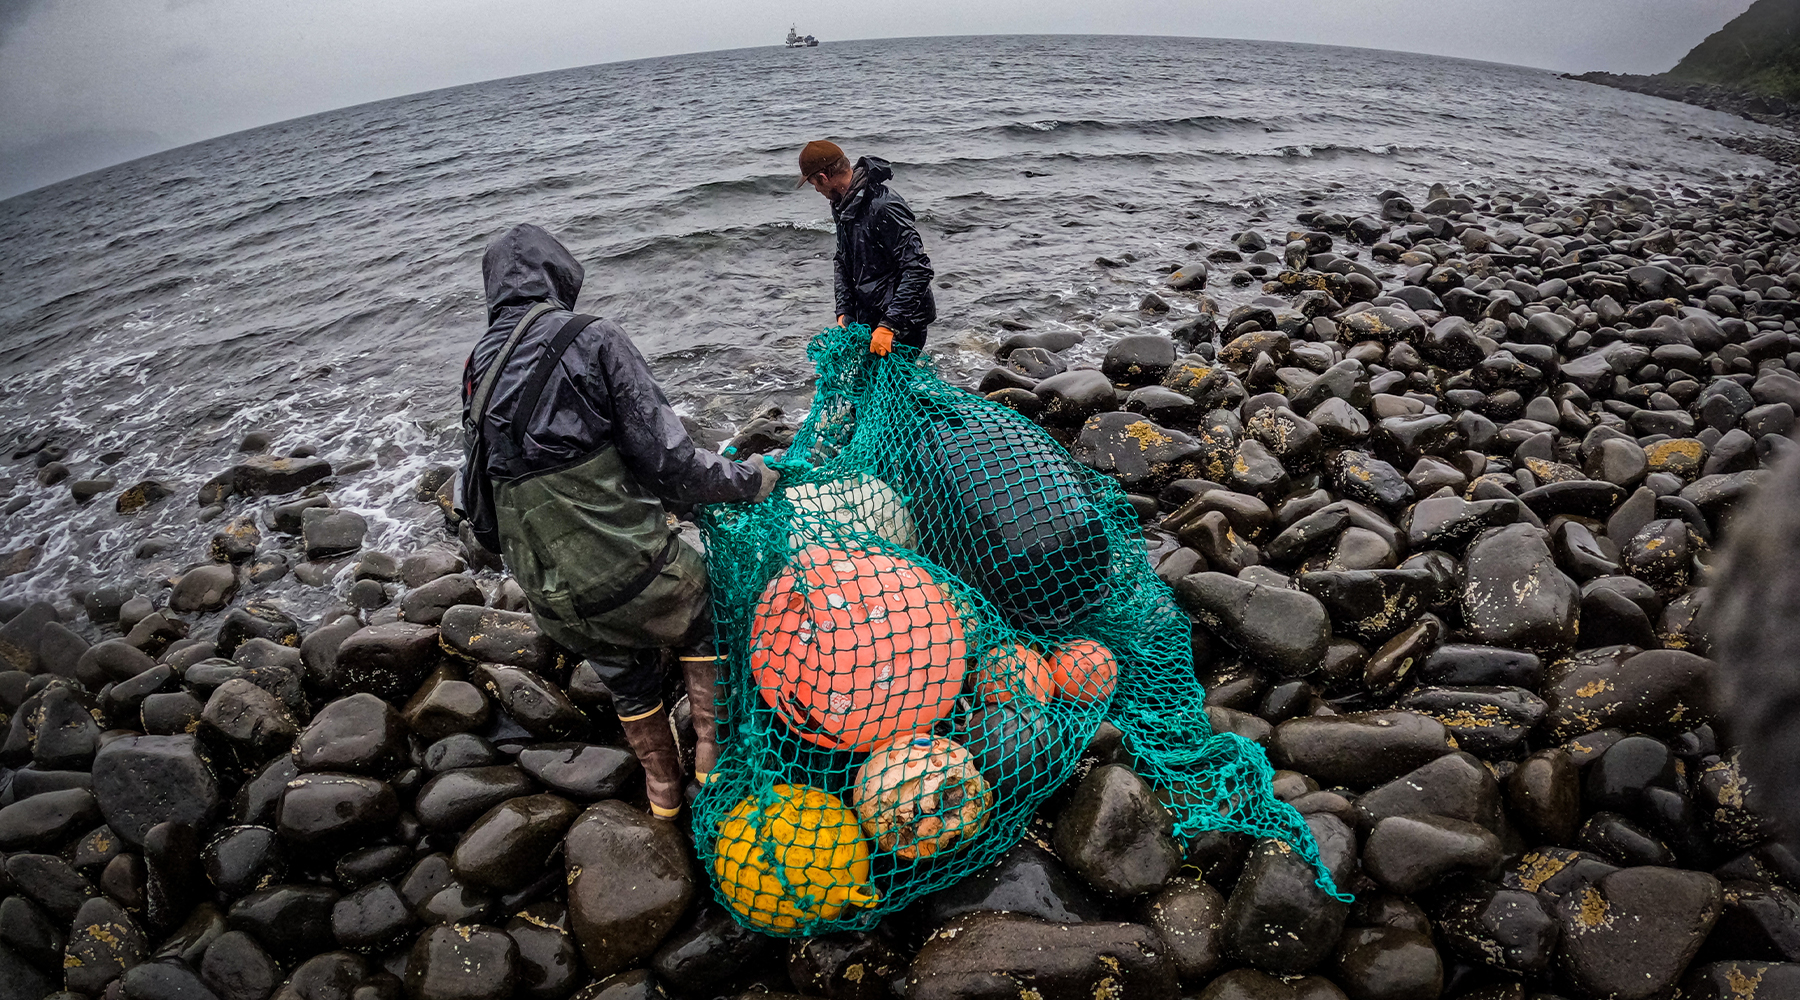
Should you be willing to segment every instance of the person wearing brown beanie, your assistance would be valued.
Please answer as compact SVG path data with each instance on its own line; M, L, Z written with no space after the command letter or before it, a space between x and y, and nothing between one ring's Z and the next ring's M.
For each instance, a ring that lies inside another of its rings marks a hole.
M931 288L933 273L911 210L903 198L885 185L893 171L887 160L865 155L853 164L839 146L826 140L814 140L799 155L800 185L808 184L831 202L838 244L834 260L834 287L838 326L859 323L872 327L870 352L887 355L895 344L921 350L936 310Z

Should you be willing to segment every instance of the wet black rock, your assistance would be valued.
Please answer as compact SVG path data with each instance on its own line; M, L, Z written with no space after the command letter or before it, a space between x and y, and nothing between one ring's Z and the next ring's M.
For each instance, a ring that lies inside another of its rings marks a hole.
M1563 649L1574 642L1578 627L1580 596L1576 584L1557 567L1544 531L1524 523L1485 531L1470 544L1466 558L1462 608L1471 638L1484 644L1538 651Z
M331 912L340 895L335 891L324 886L280 885L245 896L232 904L227 913L228 928L252 935L261 946L278 959L289 962L330 949L335 943L331 925Z
M1417 814L1432 814L1461 820L1478 825L1499 836L1503 833L1505 823L1499 784L1490 770L1472 754L1459 751L1438 758L1358 797L1355 804L1359 815L1359 826L1366 830L1385 818Z
M64 980L69 990L94 995L126 970L140 963L146 956L148 945L143 933L126 911L111 900L96 897L85 902L76 914L69 935L63 962Z
M1637 652L1626 646L1580 652L1551 666L1541 692L1549 708L1542 727L1551 739L1566 739L1607 727L1623 727L1655 735L1675 735L1710 720L1714 714L1713 676L1715 669L1712 661L1681 650L1666 649Z
M78 833L90 828L100 821L101 816L98 803L91 791L81 788L71 788L58 791L47 792L22 799L0 809L0 851L31 851L58 847Z
M1115 412L1095 415L1083 424L1072 450L1075 459L1085 465L1114 477L1130 491L1154 493L1174 479L1195 470L1192 462L1202 451L1202 445L1187 433L1159 426L1139 413Z
M1768 1000L1800 995L1800 963L1777 963L1746 960L1734 960L1710 963L1692 968L1682 980L1680 996L1685 1000Z
M202 863L209 879L226 896L239 897L268 888L281 880L285 867L283 854L275 830L266 826L240 825L226 828L215 835L202 851Z
M1329 895L1316 884L1318 873L1283 842L1263 839L1253 846L1243 871L1227 901L1223 919L1223 931L1229 953L1238 960L1279 975L1295 975L1317 966L1329 956L1348 916L1348 904ZM1337 882L1342 885L1355 870L1356 837L1352 829L1330 815L1314 815L1306 818L1319 844L1321 857Z
M1459 746L1484 759L1495 760L1514 758L1521 755L1526 738L1547 713L1546 703L1528 689L1520 687L1482 686L1478 687L1422 687L1410 692L1396 703L1395 707L1428 715L1441 721Z
M652 957L649 966L659 982L678 995L706 995L721 990L738 977L744 969L774 947L773 939L743 926L728 912L715 903L699 906L683 924L674 930Z
M1782 886L1743 881L1725 882L1723 889L1723 911L1698 959L1719 958L1758 959L1772 961L1800 961L1800 893Z
M1093 888L1117 898L1131 898L1159 889L1181 863L1181 850L1173 838L1173 821L1150 787L1127 766L1111 765L1095 769L1081 782L1055 823L1055 844L1058 855Z
M1567 846L1573 843L1580 821L1581 795L1579 773L1567 751L1560 748L1552 748L1529 755L1508 776L1505 783L1508 803L1524 834L1535 842Z
M304 511L302 517L302 536L305 555L310 560L319 560L356 551L361 548L368 529L367 519L352 511L328 508L311 508Z
M329 690L337 687L337 652L344 640L362 629L362 623L353 615L344 614L334 619L328 619L310 633L299 644L304 672L309 683L323 690Z
M1111 381L1105 374L1093 369L1074 369L1043 380L1036 387L1034 392L1043 403L1041 418L1046 423L1062 426L1078 426L1097 413L1117 409L1118 399Z
M357 952L374 953L384 951L400 943L413 923L413 916L397 889L390 882L376 881L340 898L333 906L331 918L332 932L339 945Z
M561 903L538 903L523 909L509 919L504 929L514 940L519 952L517 985L515 995L522 1000L563 1000L585 975L577 947L567 929L567 911Z
M180 613L215 611L225 606L236 593L238 582L236 570L229 564L211 563L188 571L179 578L169 596L169 608Z
M455 733L471 732L484 726L490 717L490 709L486 698L479 688L463 679L458 670L445 664L432 673L406 703L404 716L407 727L424 739L437 740Z
M1273 976L1253 969L1235 969L1213 980L1198 996L1198 1000L1346 1000L1346 994L1327 978L1315 975L1293 978Z
M1367 642L1380 642L1405 627L1426 607L1435 588L1434 576L1426 569L1394 569L1389 570L1321 571L1303 573L1296 578L1297 587L1322 601L1330 616L1333 632Z
M386 782L365 776L338 772L316 772L302 775L290 782L282 792L276 814L276 827L282 837L297 843L341 848L357 842L362 838L387 832L399 815L399 803L393 788Z
M687 908L697 889L697 874L687 845L672 824L654 819L614 799L591 805L573 824L565 840L570 925L588 967L595 976L604 976L638 965L653 954Z
M328 683L346 693L369 693L389 701L401 701L420 684L438 658L439 630L424 626L398 622L366 627L343 639L337 649Z
M933 929L960 915L985 910L1016 912L1052 923L1075 923L1101 919L1102 909L1082 885L1066 871L1055 856L1027 838L1007 852L998 862L924 898L914 907L916 925Z
M1387 462L1366 453L1346 448L1337 454L1328 465L1332 482L1343 497L1375 508L1396 511L1414 498L1412 487L1400 472Z
M446 610L440 625L440 640L444 647L471 661L520 667L544 677L557 675L562 658L555 646L537 627L534 617L529 612L512 612L472 605L459 605Z
M346 771L379 776L389 774L405 759L407 728L399 713L381 699L371 694L361 693L332 701L317 712L295 742L292 753L300 771Z
M530 776L514 765L496 765L446 771L433 777L419 790L414 803L414 810L420 821L427 829L439 832L460 832L481 815L509 799L530 794L537 790Z
M281 969L256 940L240 930L227 930L210 943L200 966L200 977L220 1000L265 1000L281 979Z
M52 917L64 922L71 920L85 903L100 894L95 885L61 858L53 855L20 853L11 855L6 859L4 870L7 878L17 890L44 908Z
M903 984L908 965L906 956L876 933L844 932L790 940L788 947L788 976L793 986L807 995L829 997L835 1000L887 1000L895 994L894 984Z
M420 935L407 960L405 986L409 1000L488 1000L512 995L518 976L518 949L512 939L502 931L484 927L445 924L434 927Z
M21 895L13 894L0 902L0 944L12 949L28 961L45 968L56 968L62 965L68 929L59 921L54 920L39 907Z
M1560 953L1561 970L1576 987L1590 994L1634 1000L1659 996L1676 984L1722 912L1722 893L1719 881L1703 873L1656 867L1623 868L1563 897L1557 914L1565 940Z
M1389 927L1358 927L1346 931L1334 956L1333 979L1357 1000L1408 1000L1441 995L1444 977L1443 964L1430 937L1415 931Z
M217 776L201 754L193 734L166 736L121 737L105 744L96 755L93 767L93 789L106 822L130 845L142 846L144 834L157 823L172 821L203 827L222 809L223 797Z
M1479 885L1451 894L1438 909L1436 929L1439 939L1448 950L1469 961L1488 964L1532 977L1549 973L1561 935L1560 924L1533 893L1490 885Z
M215 642L217 656L228 657L234 655L239 645L251 639L260 638L285 646L298 646L300 640L298 624L282 610L272 605L253 603L232 610L221 624Z
M248 679L239 677L224 681L208 698L201 717L203 726L239 747L259 761L287 750L299 732L299 727L286 706L281 701Z
M1583 825L1577 836L1577 845L1621 866L1673 866L1677 856L1671 848L1648 829L1624 815L1608 811L1600 811L1591 815Z
M257 455L233 467L202 489L200 499L201 504L216 503L233 493L250 497L289 493L330 476L332 471L328 461L314 457L286 458Z
M500 664L482 663L475 667L471 677L522 729L541 739L567 739L584 731L587 725L586 718L555 683L529 670Z
M1500 839L1484 827L1462 820L1426 814L1387 817L1374 824L1363 850L1364 867L1379 884L1393 892L1407 894L1421 891L1451 873L1494 874L1504 854Z
M518 889L531 882L541 869L540 859L549 857L580 810L573 802L555 795L541 794L509 799L482 815L463 833L452 856L453 869L461 881L477 889L498 894Z
M1101 371L1107 378L1119 383L1134 385L1153 384L1161 380L1175 360L1176 352L1174 341L1168 336L1157 334L1136 334L1122 337L1109 348L1102 363Z
M1299 677L1316 668L1330 635L1330 622L1324 606L1309 594L1261 585L1210 571L1185 577L1176 586L1177 600L1220 638L1282 674Z
M1385 783L1453 751L1442 723L1427 716L1409 712L1382 711L1290 720L1277 726L1270 748L1271 759L1275 766L1309 775L1324 784L1366 788Z
M401 602L402 617L406 622L437 627L447 609L457 605L479 605L486 602L482 592L473 577L458 573L439 577L408 592Z
M76 677L97 680L102 684L107 681L120 682L129 680L154 667L156 663L155 659L138 649L120 640L109 640L91 646L83 653L76 667Z
M1137 915L1140 922L1156 930L1168 951L1179 981L1189 987L1205 982L1217 973L1226 960L1223 934L1225 899L1217 890L1203 882L1187 879L1176 879L1138 905Z
M486 739L471 733L458 733L439 739L426 748L424 756L424 765L427 770L435 774L457 769L498 765L502 762L502 755Z
M626 789L641 770L635 755L626 750L609 746L579 743L545 743L526 747L517 755L518 766L550 790L580 801L588 802L617 797Z
M199 975L185 964L175 960L163 959L137 965L126 972L120 982L122 993L129 1000L218 1000L217 996L204 984Z
M1047 1000L1071 1000L1109 994L1138 998L1172 1000L1180 994L1173 968L1155 931L1141 925L1105 923L1056 925L1013 914L979 913L959 918L939 931L916 955L908 976L908 998L918 1000L1015 1000L1023 986Z
M368 963L360 956L344 951L332 951L309 958L296 967L285 982L276 992L271 1000L352 1000L356 989L369 975Z

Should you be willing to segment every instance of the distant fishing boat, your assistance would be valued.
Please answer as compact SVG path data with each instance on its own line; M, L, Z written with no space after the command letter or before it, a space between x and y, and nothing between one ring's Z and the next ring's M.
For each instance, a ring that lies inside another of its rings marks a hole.
M785 48L815 47L819 44L818 40L812 35L801 36L797 32L796 26L790 26L790 30L786 37Z

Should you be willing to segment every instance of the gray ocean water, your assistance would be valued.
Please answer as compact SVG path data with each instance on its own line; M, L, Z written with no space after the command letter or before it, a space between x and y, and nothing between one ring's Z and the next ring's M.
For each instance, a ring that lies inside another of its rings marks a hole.
M1721 114L1514 67L1364 50L1219 40L1062 36L947 38L756 48L611 64L471 85L323 113L169 151L0 202L0 503L26 501L0 520L0 552L42 544L33 568L0 581L0 597L52 597L104 582L151 586L199 558L217 525L197 522L194 489L228 464L247 430L269 430L278 451L309 444L339 467L370 459L374 467L339 478L332 499L371 519L370 545L402 553L438 531L411 487L427 464L458 461L457 396L461 362L485 324L478 261L489 235L517 221L536 221L560 236L589 268L580 308L615 318L630 331L684 413L727 426L775 401L803 408L809 371L802 348L831 312L829 206L809 189L794 190L796 149L815 136L890 159L935 263L940 317L929 349L954 372L978 372L1006 322L1085 331L1096 355L1167 268L1249 226L1282 233L1302 206L1365 213L1388 186L1420 198L1429 184L1575 194L1619 183L1699 191L1771 166L1710 140L1761 128ZM40 434L68 447L75 478L163 479L177 495L132 518L114 513L111 493L79 507L65 485L38 487L32 460L9 461L16 441ZM331 591L302 593L289 579L273 595L303 607L330 599ZM165 556L139 561L132 550L152 533L175 540ZM1133 254L1138 263L1112 271L1094 266L1098 254ZM1256 293L1213 284L1227 305Z

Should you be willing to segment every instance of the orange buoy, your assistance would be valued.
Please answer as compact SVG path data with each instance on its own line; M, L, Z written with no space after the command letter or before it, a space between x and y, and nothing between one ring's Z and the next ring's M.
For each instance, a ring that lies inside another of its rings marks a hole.
M899 735L923 731L950 713L962 686L967 652L961 616L946 591L923 567L903 558L873 551L836 549L814 545L797 552L791 565L768 584L754 613L750 664L762 697L802 739L835 750L867 751Z
M1091 640L1077 640L1058 649L1048 660L1055 690L1060 697L1087 702L1105 701L1110 698L1117 684L1119 669L1117 661L1106 647Z
M1049 703L1056 690L1056 682L1050 666L1040 654L1023 644L994 647L982 660L978 671L977 692L985 703L1000 704L1011 701L1016 694L1022 694L1040 703Z

